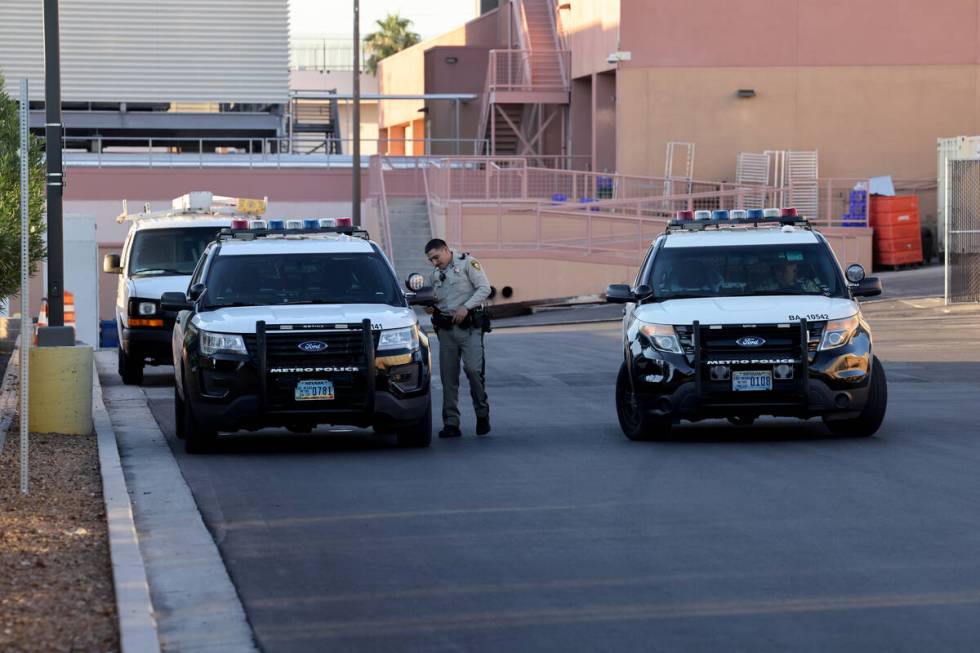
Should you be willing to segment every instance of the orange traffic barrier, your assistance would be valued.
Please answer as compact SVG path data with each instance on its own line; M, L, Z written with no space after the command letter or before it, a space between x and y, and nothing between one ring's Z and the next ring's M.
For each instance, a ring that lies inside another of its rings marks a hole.
M76 323L74 297L73 293L65 290L64 297L64 326L70 326L75 331ZM49 326L48 305L47 298L42 298L41 306L33 338L33 344L37 346L38 340L38 329Z

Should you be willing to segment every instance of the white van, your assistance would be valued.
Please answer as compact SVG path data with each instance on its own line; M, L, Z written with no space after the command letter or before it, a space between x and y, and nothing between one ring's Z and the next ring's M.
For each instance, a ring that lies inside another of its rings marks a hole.
M132 223L121 253L106 255L103 262L103 271L120 275L115 310L119 344L118 353L118 371L125 384L138 384L142 382L144 365L171 365L170 341L176 314L162 310L160 300L163 292L186 291L192 273L207 245L214 240L221 229L231 226L234 215L263 213L267 201L220 197L205 191L190 193L173 200L171 211L152 213L147 209L140 214L128 214L126 207L116 221Z

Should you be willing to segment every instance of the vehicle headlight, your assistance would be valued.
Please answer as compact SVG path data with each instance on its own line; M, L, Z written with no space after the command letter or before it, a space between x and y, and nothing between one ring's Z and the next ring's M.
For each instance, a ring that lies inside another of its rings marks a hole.
M391 350L408 349L413 350L419 348L419 339L417 329L415 326L405 328L382 330L377 347L378 351L387 350Z
M140 301L137 307L137 311L138 315L143 316L151 316L156 314L158 309L156 302L148 301Z
M200 350L202 354L208 356L220 353L233 354L247 354L244 342L241 335L216 333L200 331Z
M674 329L672 325L648 324L643 324L639 329L640 333L647 337L656 349L665 352L680 354L684 353Z
M834 349L848 344L856 331L860 325L860 321L857 315L847 318L829 321L824 328L822 339L818 349L821 351Z

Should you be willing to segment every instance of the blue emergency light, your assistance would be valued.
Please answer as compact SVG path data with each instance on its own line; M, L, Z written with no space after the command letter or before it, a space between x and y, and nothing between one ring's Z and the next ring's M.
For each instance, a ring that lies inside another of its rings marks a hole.
M315 230L319 228L319 220L317 219L308 218L303 220L303 229Z
M285 224L284 220L278 219L268 220L268 226L269 230L285 230Z

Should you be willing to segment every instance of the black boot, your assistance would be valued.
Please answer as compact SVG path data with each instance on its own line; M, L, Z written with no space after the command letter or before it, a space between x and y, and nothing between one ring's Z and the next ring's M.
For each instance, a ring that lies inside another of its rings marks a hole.
M490 421L488 416L486 417L478 417L477 422L476 431L477 435L484 435L488 434L491 430Z
M461 437L461 431L457 426L447 425L439 432L439 438L452 438Z

